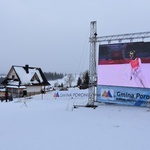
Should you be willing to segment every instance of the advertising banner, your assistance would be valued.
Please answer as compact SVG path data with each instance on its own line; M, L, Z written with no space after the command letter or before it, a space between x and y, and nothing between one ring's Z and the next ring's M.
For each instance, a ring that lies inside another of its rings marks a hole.
M74 98L87 99L88 97L88 90L71 90L69 91L54 91L54 95L53 93L54 98Z
M100 102L113 103L126 105L139 106L148 106L149 108L150 100L150 90L146 88L136 88L126 87L104 86L100 86L100 84L97 88L97 101Z

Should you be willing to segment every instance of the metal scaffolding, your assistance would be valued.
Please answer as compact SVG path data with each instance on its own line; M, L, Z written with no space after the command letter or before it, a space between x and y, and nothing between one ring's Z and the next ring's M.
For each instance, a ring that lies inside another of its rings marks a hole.
M94 106L94 102L97 101L97 95L96 97L97 87L97 72L96 65L97 60L96 57L96 44L97 42L101 43L102 42L106 42L111 43L113 41L122 42L124 40L129 40L131 42L135 39L141 39L143 42L145 38L150 38L150 32L143 32L135 33L125 34L113 35L107 36L97 37L97 25L96 21L92 21L90 24L90 36L89 40L90 44L90 48L89 65L89 81L88 98L88 102L87 106Z
M141 39L143 42L145 38L150 38L150 32L138 32L140 33L135 33L125 34L113 35L107 36L97 37L97 42L106 42L110 43L112 41L116 41L121 42L123 40L130 40L130 42L134 40L135 39Z
M87 105L89 106L93 106L94 104L95 99L96 101L96 89L95 85L96 87L97 78L96 63L96 51L97 35L97 26L96 21L92 21L94 22L91 22L90 27L90 49L89 64L89 87L88 91L89 89L88 94L89 94L88 97L88 103Z

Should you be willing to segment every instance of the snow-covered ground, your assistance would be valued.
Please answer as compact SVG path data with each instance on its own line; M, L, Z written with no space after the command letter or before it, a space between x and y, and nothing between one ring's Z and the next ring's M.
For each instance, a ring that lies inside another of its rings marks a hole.
M54 98L52 92L42 95L33 96L32 99L27 99L25 103L23 99L14 99L14 101L6 103L7 102L0 102L0 150L149 150L150 148L150 111L147 111L149 108L141 107L119 106L117 105L99 105L96 109L90 108L80 107L76 109L73 109L73 104L83 104L87 103L87 99L76 99Z

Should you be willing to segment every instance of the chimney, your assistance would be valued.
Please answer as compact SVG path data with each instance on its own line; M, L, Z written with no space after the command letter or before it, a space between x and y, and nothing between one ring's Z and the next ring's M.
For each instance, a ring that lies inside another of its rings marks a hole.
M29 72L29 65L25 65L25 70L28 75Z

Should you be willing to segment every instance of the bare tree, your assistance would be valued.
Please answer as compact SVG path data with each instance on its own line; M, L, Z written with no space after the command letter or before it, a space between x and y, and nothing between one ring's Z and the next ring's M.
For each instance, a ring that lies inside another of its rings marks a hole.
M59 85L58 81L54 83L54 87L58 87Z
M75 81L75 77L71 74L68 74L65 79L66 86L67 84L70 88L72 86L72 82Z

